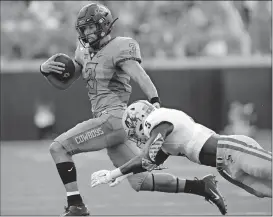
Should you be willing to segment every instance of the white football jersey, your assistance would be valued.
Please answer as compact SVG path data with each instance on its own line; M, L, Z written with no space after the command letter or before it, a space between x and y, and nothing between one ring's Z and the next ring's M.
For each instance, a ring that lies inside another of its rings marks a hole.
M146 119L144 123L144 131L145 135L149 138L152 130L154 128L159 124L163 122L169 122L173 124L174 128L172 132L168 135L162 147L164 151L172 155L184 155L190 160L194 162L199 163L199 154L203 146L209 137L213 134L215 134L215 132L202 125L195 123L193 119L185 113L179 110L163 108L159 108L152 112Z

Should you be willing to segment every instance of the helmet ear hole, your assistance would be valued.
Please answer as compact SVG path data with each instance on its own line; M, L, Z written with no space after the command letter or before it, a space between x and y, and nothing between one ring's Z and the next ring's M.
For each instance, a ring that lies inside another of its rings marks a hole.
M139 130L140 132L143 128L143 125L141 124L140 123Z

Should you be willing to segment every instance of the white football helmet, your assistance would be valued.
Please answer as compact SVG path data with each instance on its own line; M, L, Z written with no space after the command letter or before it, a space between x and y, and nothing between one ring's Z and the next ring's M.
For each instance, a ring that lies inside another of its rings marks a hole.
M148 138L145 136L144 131L143 124L145 120L150 113L156 109L152 104L145 100L140 100L131 104L125 111L122 118L122 123L123 127L126 132L128 137L137 141L138 142L145 142Z

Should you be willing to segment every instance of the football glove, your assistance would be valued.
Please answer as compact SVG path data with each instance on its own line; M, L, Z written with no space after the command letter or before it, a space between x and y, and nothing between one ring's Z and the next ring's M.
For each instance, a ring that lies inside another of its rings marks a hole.
M101 184L107 184L114 181L111 176L111 172L108 170L100 170L96 172L94 172L91 176L91 187L94 187Z

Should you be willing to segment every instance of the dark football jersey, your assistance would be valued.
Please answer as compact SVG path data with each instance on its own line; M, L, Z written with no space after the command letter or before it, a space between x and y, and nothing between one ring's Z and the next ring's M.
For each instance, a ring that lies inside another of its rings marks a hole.
M120 62L132 59L141 62L141 58L139 46L137 42L131 38L127 37L115 37L105 46L92 57L87 49L78 44L75 54L75 59L83 65L82 76L87 85L89 98L91 102L92 112L99 112L110 107L126 106L129 100L131 92L130 79L129 75L124 72L119 66Z

